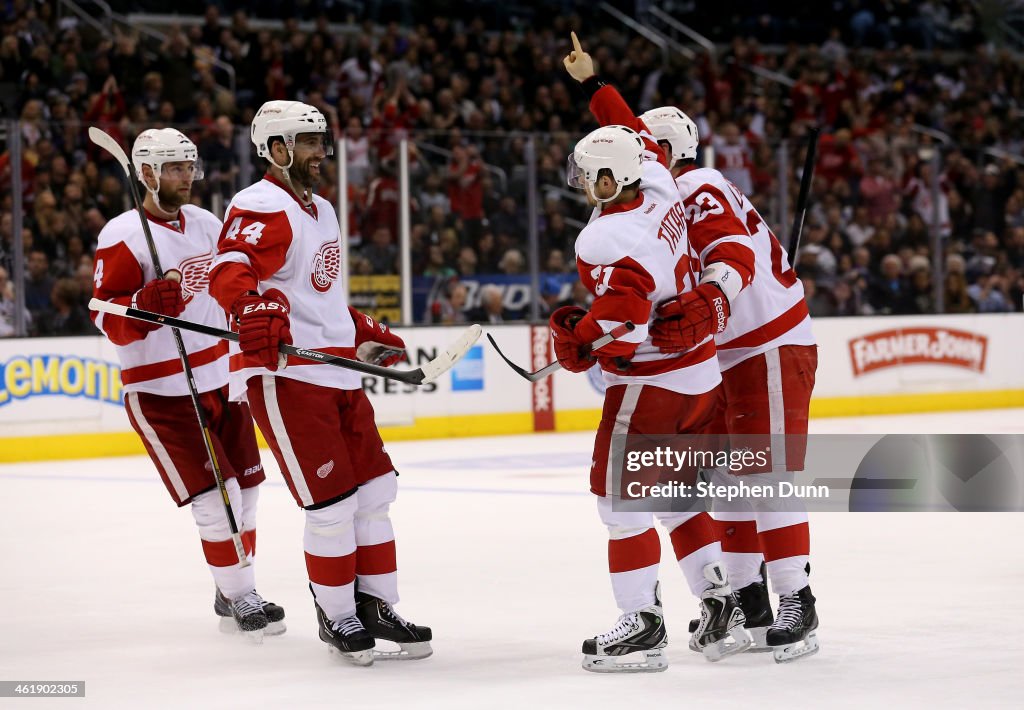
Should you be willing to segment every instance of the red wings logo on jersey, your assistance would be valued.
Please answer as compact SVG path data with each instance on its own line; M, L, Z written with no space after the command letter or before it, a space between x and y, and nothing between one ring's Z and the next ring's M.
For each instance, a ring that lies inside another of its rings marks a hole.
M188 303L195 294L207 291L209 284L209 274L214 256L212 252L203 255L189 258L179 264L178 269L183 277L181 283L183 300Z
M313 287L316 291L323 293L328 291L340 274L340 265L341 261L339 244L337 240L322 245L318 253L314 255L310 280Z

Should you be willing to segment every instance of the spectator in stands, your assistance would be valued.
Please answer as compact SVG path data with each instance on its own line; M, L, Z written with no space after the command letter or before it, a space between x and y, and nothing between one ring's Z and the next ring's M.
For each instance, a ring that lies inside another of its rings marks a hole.
M852 278L848 277L838 280L832 291L833 301L833 316L857 316L863 314L861 300L859 291L855 289L853 284L857 282L857 277L853 276Z
M949 313L972 313L978 311L968 292L966 280L963 271L948 271L945 278L944 303L944 312Z
M554 276L542 276L540 287L541 305L540 313L541 317L548 317L558 306L563 288L563 282L558 278Z
M462 220L470 237L479 236L484 215L483 210L482 166L476 146L472 145L465 147L456 144L452 151L452 157L448 170L448 195L452 213Z
M556 307L571 306L581 308L585 310L589 310L592 300L592 296L582 281L578 280L573 283L569 298L558 303Z
M398 250L393 240L391 231L385 226L381 226L374 231L369 244L364 246L361 255L369 264L373 274L398 274Z
M470 310L465 317L471 322L496 324L512 320L512 313L504 307L502 290L494 284L487 284L480 289L480 305Z
M908 288L908 299L907 312L914 314L927 314L936 312L933 296L933 289L930 269L925 258L925 264L912 267Z
M803 286L808 310L812 317L826 317L834 315L835 311L835 305L829 292L819 290L815 279L808 276L799 276Z
M230 117L222 114L215 119L213 134L199 145L199 154L204 166L206 187L212 192L220 193L225 199L230 199L235 192L239 176L238 154L235 142L235 129Z
M362 225L363 234L375 234L380 228L386 228L390 234L397 234L398 228L399 196L399 186L393 160L382 160L377 170L377 174L371 181L367 190L366 209Z
M862 171L859 157L856 149L852 142L852 136L849 129L843 128L830 135L825 135L820 139L819 154L817 161L817 173L831 185L838 180L843 180L849 184L860 177Z
M450 204L448 196L441 189L441 181L436 173L430 172L426 177L424 181L424 189L420 194L418 200L419 206L421 210L433 211L436 207L441 215L446 215L450 209Z
M508 249L502 256L498 264L498 269L503 273L512 275L525 273L526 265L526 260L522 253L517 249Z
M855 208L853 218L847 226L845 230L846 237L852 246L858 247L869 241L875 232L875 227L869 222L868 207L861 205Z
M43 336L70 336L99 334L91 322L87 312L81 304L78 284L75 280L68 278L57 279L54 284L51 295L52 309L42 314L36 328L37 334Z
M497 234L508 234L514 237L524 238L528 230L526 217L523 211L519 209L515 198L511 196L505 196L501 198L498 212L489 217L489 227Z
M900 257L895 254L887 254L881 261L881 273L873 279L870 285L869 300L875 312L882 315L907 313L908 290L902 275L903 265Z
M1001 276L994 275L984 275L968 287L967 291L978 313L998 313L1010 310L1010 305L1008 297L1004 292L1006 285Z
M28 255L26 280L24 292L25 296L25 306L30 312L35 323L41 322L52 309L51 294L55 283L49 272L49 258L44 250L33 248Z
M435 301L431 304L428 316L428 322L445 325L467 323L467 317L465 311L468 291L466 285L453 279L448 281Z
M988 230L997 234L1002 233L1005 225L1005 206L1012 191L1012 186L1008 185L1002 176L1000 168L994 164L989 164L984 167L982 179L974 188L971 195L971 201L974 217L974 226L981 229Z
M11 337L15 335L15 315L16 303L13 285L9 278L7 270L0 265L0 337ZM23 311L26 330L32 330L32 320L30 312L26 309Z
M351 116L348 121L345 136L345 143L348 177L349 181L357 185L362 186L366 184L371 170L370 157L370 143L364 132L362 122L358 116Z
M477 272L478 258L476 252L470 247L461 247L456 263L456 268L460 276L466 276L475 275Z
M877 223L895 212L899 204L899 196L896 182L892 179L890 170L885 167L883 161L878 158L872 158L868 163L867 172L860 182L859 190L864 207L870 220Z

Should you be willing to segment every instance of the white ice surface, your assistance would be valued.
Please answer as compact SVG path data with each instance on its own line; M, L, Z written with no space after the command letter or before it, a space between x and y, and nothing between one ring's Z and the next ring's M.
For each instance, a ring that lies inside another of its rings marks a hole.
M1024 707L1024 516L1017 514L812 514L812 586L818 598L820 654L782 667L765 655L746 655L711 665L686 649L686 624L695 609L664 535L662 577L671 666L665 673L601 676L580 669L580 641L612 627L617 616L606 571L606 535L586 486L592 434L572 434L397 443L388 447L402 474L393 517L397 531L403 616L433 627L435 655L425 661L380 663L366 670L337 664L317 638L301 548L303 517L284 487L270 454L265 456L269 479L260 500L257 579L260 592L286 608L289 632L258 647L219 633L212 608L213 587L189 513L174 507L145 457L0 465L0 680L85 680L86 700L0 700L0 707L191 708L532 708L631 708ZM989 412L813 421L813 432L1024 432L1024 410Z

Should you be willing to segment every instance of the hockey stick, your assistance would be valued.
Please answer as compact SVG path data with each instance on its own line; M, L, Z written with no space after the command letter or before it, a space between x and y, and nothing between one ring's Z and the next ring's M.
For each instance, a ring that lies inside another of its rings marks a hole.
M536 382L552 374L563 367L557 360L536 371L529 372L513 363L501 350L492 336L488 334L488 340L504 361L518 374L531 382ZM586 352L591 352L607 345L635 329L635 325L630 320L622 324L586 346Z
M207 418L202 408L197 387L180 331L172 327L172 332L202 436L204 444L216 483L221 496L239 566L243 568L251 565L244 548L219 462L214 448ZM125 173L134 205L141 221L143 230L157 278L165 277L137 184L132 173L131 164L126 154L117 141L100 129L94 126L89 128L89 136L93 143L105 150L118 162Z
M809 192L813 178L816 161L816 151L820 130L817 126L809 128L808 144L795 212L787 252L790 267L795 269L796 262L807 206Z
M481 335L481 326L474 324L465 331L440 354L432 360L413 370L400 371L311 349L305 349L282 343L279 348L280 352L307 360L352 370L371 375L415 385L429 384L449 369L464 356ZM227 340L237 342L239 338L238 334L232 331L108 302L93 298L89 303L89 309L167 326L177 329L200 333Z

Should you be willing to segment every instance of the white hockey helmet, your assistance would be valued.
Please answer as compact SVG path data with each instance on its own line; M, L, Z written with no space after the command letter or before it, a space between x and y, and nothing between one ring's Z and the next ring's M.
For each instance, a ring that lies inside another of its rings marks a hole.
M296 135L304 133L325 133L325 151L328 156L333 155L334 141L324 115L315 107L298 101L272 100L263 104L255 115L251 125L251 137L259 156L271 160L270 139L278 135L282 138L289 153L289 166L279 166L287 169L291 164Z
M578 142L573 152L568 158L567 181L572 188L585 189L599 202L608 202L618 197L623 187L639 180L642 174L642 164L645 145L640 135L630 128L620 125L609 125L597 129ZM600 200L593 192L600 172L605 169L609 170L617 188L613 196Z
M174 162L192 162L194 171L193 180L203 179L203 171L196 146L186 135L174 128L146 129L136 139L132 148L132 162L139 180L146 184L143 175L143 166L150 165L156 177L158 191L161 172L164 164Z
M677 108L672 106L665 106L649 110L640 117L658 142L664 141L668 142L671 148L673 162L687 159L696 160L699 141L697 126L687 115Z

